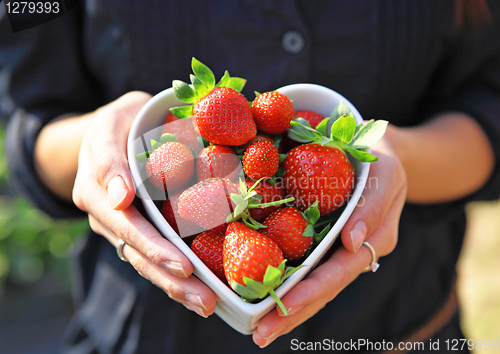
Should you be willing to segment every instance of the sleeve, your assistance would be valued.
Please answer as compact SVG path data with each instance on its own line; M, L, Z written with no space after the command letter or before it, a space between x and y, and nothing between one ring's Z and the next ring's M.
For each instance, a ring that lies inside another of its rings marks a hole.
M3 86L0 90L0 102L9 102L9 112L3 112L8 118L5 142L5 148L9 164L11 184L14 190L50 216L57 218L75 217L84 215L74 204L60 200L45 187L36 174L33 159L33 153L36 139L40 130L52 119L68 112L87 112L95 109L101 105L101 91L97 82L86 69L83 58L81 29L83 5L80 5L61 17L39 26L16 33L12 33L6 14L0 15L0 75Z
M481 126L486 134L493 149L495 160L494 169L488 181L477 191L459 200L437 205L414 206L421 210L427 220L432 220L438 215L447 215L451 217L463 212L464 207L468 202L496 200L500 197L500 35L500 2L490 1L491 21L483 24L478 28L470 28L459 35L451 59L447 62L440 75L434 82L434 88L429 100L431 108L427 115L433 115L440 112L449 111L463 112L474 118Z

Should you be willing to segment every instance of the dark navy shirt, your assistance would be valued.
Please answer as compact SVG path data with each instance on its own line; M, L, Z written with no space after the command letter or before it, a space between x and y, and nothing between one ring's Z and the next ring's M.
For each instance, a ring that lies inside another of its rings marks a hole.
M293 83L306 82L320 84L338 91L354 104L365 119L386 119L396 126L410 126L421 123L433 115L446 110L462 111L474 117L486 132L494 149L497 163L491 179L477 192L460 200L436 205L406 205L401 216L398 245L394 252L380 260L379 272L362 274L315 316L286 336L280 337L265 350L260 350L249 338L237 333L216 316L204 319L171 300L160 290L138 275L130 265L119 260L113 247L103 238L91 232L76 256L79 280L77 289L78 311L67 333L66 349L73 343L85 354L97 348L101 353L235 353L291 353L291 340L308 341L365 339L373 341L397 341L409 335L435 314L449 293L465 230L464 206L471 201L499 198L500 191L500 3L490 0L491 21L477 28L467 25L457 29L453 1L350 0L346 1L295 0L174 1L146 0L87 0L64 16L38 27L12 34L5 14L0 19L0 68L8 89L3 98L12 100L16 108L10 119L7 143L13 182L18 191L53 217L73 217L82 214L75 206L57 199L40 182L33 169L33 147L38 131L51 119L63 113L91 111L131 90L141 90L154 94L171 86L172 79L189 80L191 58L196 57L210 67L219 78L226 69L233 75L248 79L245 94L249 99L255 91L263 92Z

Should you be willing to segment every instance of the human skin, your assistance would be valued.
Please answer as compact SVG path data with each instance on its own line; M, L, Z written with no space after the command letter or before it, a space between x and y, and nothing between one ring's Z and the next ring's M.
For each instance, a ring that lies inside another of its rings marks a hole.
M370 180L376 180L375 187L364 190L364 203L356 208L341 233L343 246L286 294L282 300L290 315L282 316L281 310L275 309L261 319L253 335L254 342L263 348L279 336L289 332L319 311L362 272L371 261L371 253L367 247L360 247L364 241L369 241L379 257L389 254L397 245L399 217L405 202L422 203L437 203L459 199L477 190L488 180L494 165L493 151L481 127L470 117L458 112L445 112L421 125L409 128L400 128L390 125L384 137L372 147L372 153L380 158L370 166ZM194 267L181 252L161 235L131 204L135 196L132 178L128 168L126 153L127 136L134 117L151 96L142 92L131 92L92 113L68 115L49 124L40 132L35 149L35 166L44 183L60 197L74 201L77 206L88 213L91 228L117 247L119 239L125 240L124 255L140 274L162 289L172 298L204 317L211 315L215 309L216 297L213 291L191 274Z

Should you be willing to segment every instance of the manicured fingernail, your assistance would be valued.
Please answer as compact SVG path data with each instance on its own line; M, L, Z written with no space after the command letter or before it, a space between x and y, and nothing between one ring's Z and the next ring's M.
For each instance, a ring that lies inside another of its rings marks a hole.
M186 293L185 296L186 301L189 303L204 309L207 310L209 309L204 305L204 304L200 296L196 294L188 293Z
M204 314L203 307L206 311L207 309L203 303L200 296L195 294L187 293L185 296L186 301L186 305L185 306L202 317L207 318L207 315Z
M286 328L283 325L282 327L276 328L270 335L266 337L261 335L262 338L266 340L266 341L262 346L261 344L260 348L263 348L267 346Z
M124 200L128 192L128 189L122 177L120 176L115 176L108 182L107 189L107 194L110 205L114 209Z
M174 261L169 261L171 260L163 262L163 266L170 272L175 275L185 278L187 277L187 275L182 266L181 263Z
M367 227L364 221L360 220L356 222L354 226L351 230L349 234L352 244L354 252L357 252L363 243L367 233Z
M293 306L287 309L288 315L289 316L293 315L300 311L304 306L302 305L300 306ZM280 309L278 312L278 315L284 317L285 315Z

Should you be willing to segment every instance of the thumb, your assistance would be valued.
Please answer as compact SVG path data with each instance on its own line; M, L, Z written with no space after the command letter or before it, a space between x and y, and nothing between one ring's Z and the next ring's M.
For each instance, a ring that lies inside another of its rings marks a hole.
M99 125L95 136L89 136L94 141L90 144L94 161L94 175L98 184L104 189L111 207L116 210L123 210L130 206L135 196L134 183L129 169L126 149L127 145L128 134L133 121L139 111L151 97L149 94L142 92L130 92L98 110L95 123Z

